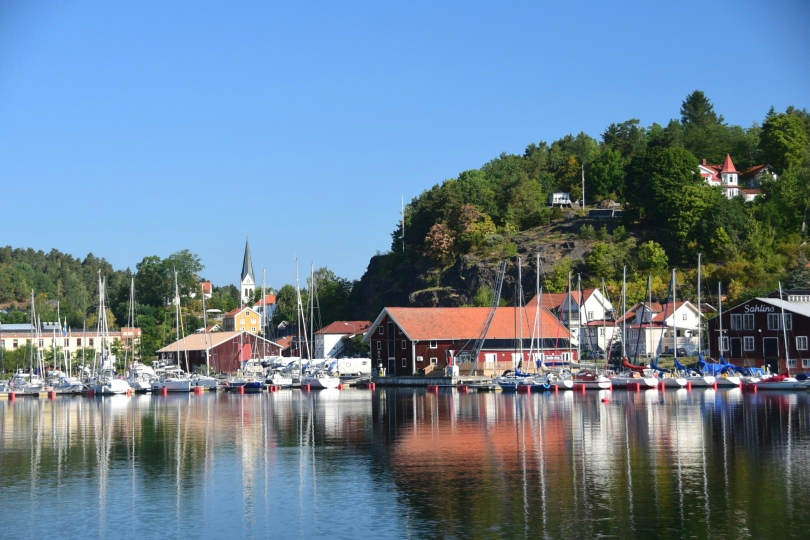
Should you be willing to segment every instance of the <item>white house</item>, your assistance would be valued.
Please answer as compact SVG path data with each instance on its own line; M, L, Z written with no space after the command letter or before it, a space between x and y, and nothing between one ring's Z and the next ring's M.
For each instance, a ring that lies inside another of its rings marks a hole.
M686 355L693 356L698 353L698 329L701 317L698 308L687 301L674 304L646 303L636 304L621 318L616 322L618 338L620 338L623 327L626 332L625 353L630 359L637 356L646 357L672 351L676 348L685 350Z
M353 352L351 347L353 338L358 335L363 336L371 326L371 321L336 321L315 332L313 342L313 351L316 358L336 358L340 357L351 356Z
M572 202L570 198L570 192L556 191L549 196L549 204L552 206L571 206Z
M572 345L580 344L582 350L604 351L613 337L613 305L598 288L588 288L581 292L577 291L566 293L543 293L542 298L542 306L550 310L571 332ZM535 297L527 303L526 310L530 319L537 305L539 298ZM582 328L582 340L579 339ZM607 321L602 325L602 321Z
M699 166L700 173L706 183L712 186L721 187L724 191L725 195L730 199L741 195L748 202L752 201L762 193L759 187L764 177L769 174L774 176L769 165L757 165L741 173L737 171L729 154L728 153L723 164L708 164L705 158Z

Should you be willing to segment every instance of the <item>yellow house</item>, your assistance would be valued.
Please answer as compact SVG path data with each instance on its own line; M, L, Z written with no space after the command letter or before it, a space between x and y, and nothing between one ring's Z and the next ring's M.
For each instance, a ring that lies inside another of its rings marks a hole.
M249 307L241 307L233 310L224 315L223 322L223 331L246 331L257 335L261 329L261 315Z

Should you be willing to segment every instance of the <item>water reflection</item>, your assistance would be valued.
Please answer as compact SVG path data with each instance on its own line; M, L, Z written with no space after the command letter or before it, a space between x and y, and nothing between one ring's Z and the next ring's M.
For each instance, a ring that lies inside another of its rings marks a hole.
M526 395L431 393L418 390L380 390L373 392L354 390L305 393L293 391L255 395L218 394L0 401L0 488L5 495L0 530L26 522L25 533L73 537L132 533L141 536L266 536L268 530L297 537L326 536L351 538L373 534L382 537L425 536L486 538L497 537L707 537L728 538L802 536L810 523L808 456L810 445L810 398L804 394L769 395L743 394L738 390L610 392ZM41 519L44 511L65 517L58 522Z

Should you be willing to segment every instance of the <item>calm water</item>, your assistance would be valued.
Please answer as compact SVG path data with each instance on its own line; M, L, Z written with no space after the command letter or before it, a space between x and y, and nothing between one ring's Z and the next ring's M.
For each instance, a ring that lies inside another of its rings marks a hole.
M709 390L517 395L439 393L411 390L355 390L244 395L217 394L97 398L19 399L15 402L0 401L0 538L119 537L293 537L594 538L748 538L810 537L810 394L771 395Z

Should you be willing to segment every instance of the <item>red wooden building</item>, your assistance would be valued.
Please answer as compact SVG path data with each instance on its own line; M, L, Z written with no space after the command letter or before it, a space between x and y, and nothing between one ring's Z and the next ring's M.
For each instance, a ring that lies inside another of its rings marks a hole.
M240 367L242 362L254 358L263 358L267 356L280 356L282 347L278 344L248 332L238 332L232 331L206 334L192 334L157 351L158 358L186 368L186 361L190 370L198 366L206 366L206 358L210 363L211 370L218 372L235 373Z
M787 301L769 297L752 299L722 313L722 317L716 317L708 321L710 355L714 359L719 359L721 352L729 362L739 366L768 366L772 372L784 373L789 367L792 373L810 371L810 304Z
M389 375L413 375L420 371L428 373L456 362L469 361L471 352L484 331L490 308L467 307L453 308L417 308L389 307L382 311L366 334L364 340L370 344L370 353L375 367L383 366ZM542 358L548 364L577 360L577 351L569 346L569 330L545 308L540 308L535 332L535 310L524 309L522 316L523 358L524 368ZM520 356L520 314L517 308L498 308L475 367L477 373L489 375L513 368ZM529 358L534 334L534 358Z

